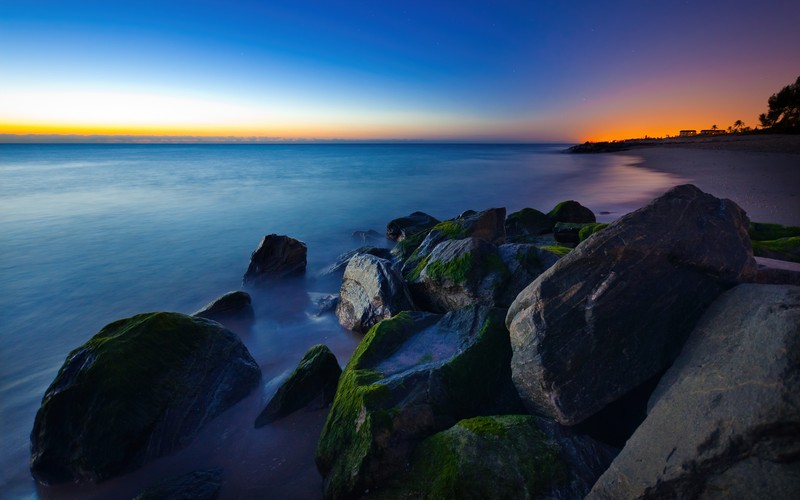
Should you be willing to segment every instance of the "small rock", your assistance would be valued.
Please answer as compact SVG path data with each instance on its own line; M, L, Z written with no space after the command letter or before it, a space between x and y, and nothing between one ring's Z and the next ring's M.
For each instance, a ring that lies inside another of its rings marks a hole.
M417 211L408 216L395 219L388 223L386 229L386 238L390 240L401 241L408 237L431 228L441 221L421 211Z
M254 316L250 295L242 291L231 291L221 296L205 306L200 310L194 313L193 316L201 317L217 321L221 319L252 320Z
M251 254L251 261L243 279L244 284L253 283L257 284L270 279L277 279L305 272L307 249L305 243L287 236L271 234L264 237L255 251Z
M326 345L316 345L306 352L293 372L286 381L282 384L255 421L255 427L259 428L276 420L318 401L317 408L323 408L332 402L336 389L341 370L335 356Z

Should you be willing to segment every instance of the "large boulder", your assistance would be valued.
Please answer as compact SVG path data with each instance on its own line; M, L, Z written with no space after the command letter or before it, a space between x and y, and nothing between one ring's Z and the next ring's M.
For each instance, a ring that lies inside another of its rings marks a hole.
M386 238L390 240L401 241L408 237L431 228L441 221L421 211L417 211L405 217L398 218L389 222L386 227Z
M325 478L325 495L329 498L357 498L366 490L380 485L403 469L414 446L418 441L453 424L460 419L493 411L498 393L511 384L509 370L510 348L501 310L482 307L468 307L443 316L422 312L404 312L373 327L361 342L341 376L335 398L318 443L316 461L319 470Z
M266 280L283 278L305 272L307 261L307 248L305 243L284 235L271 234L264 237L256 250L252 253L250 263L243 279L244 284L251 283L257 284Z
M245 321L252 320L254 317L251 298L249 294L243 291L231 291L214 300L192 315L217 321L236 320Z
M399 477L395 484L377 494L377 498L437 498L480 499L583 498L614 457L616 451L587 437L575 435L543 419L528 415L497 416L477 417L460 421L454 426L425 439L413 453L408 472Z
M321 408L326 406L332 402L341 372L341 369L335 356L327 346L319 344L314 346L306 352L291 375L283 382L266 406L258 416L255 422L255 428L261 427L316 402L315 407Z
M401 275L392 262L369 254L362 254L354 257L350 260L344 272L336 314L341 325L350 330L364 333L381 320L389 318L401 311L415 309L407 287Z
M721 293L738 283L754 278L756 267L747 233L748 220L744 212L731 201L718 199L690 185L674 188L648 205L619 219L584 242L541 275L518 296L509 309L506 320L513 348L512 369L515 384L529 411L551 417L566 425L575 425L670 365L696 322L707 307Z
M258 384L261 374L260 369L238 337L215 322L176 313L148 313L110 323L82 346L71 352L44 396L31 433L31 472L42 483L101 481L138 467L148 460L168 453L188 443L203 425L243 398Z
M516 299L517 295L529 285L541 274L556 263L564 255L554 248L541 247L531 244L512 244L499 245L498 253L506 268L509 276L497 293L497 304L502 307L507 307Z
M647 417L588 496L593 499L642 498L749 498L795 499L800 491L800 321L800 287L792 286L746 284L738 286L718 299L701 319L680 355L662 380L651 398Z

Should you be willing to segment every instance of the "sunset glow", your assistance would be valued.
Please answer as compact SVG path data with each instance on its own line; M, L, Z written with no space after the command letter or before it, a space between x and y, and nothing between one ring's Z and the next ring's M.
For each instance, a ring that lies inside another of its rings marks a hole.
M352 3L338 9L323 2L298 9L293 4L248 2L183 4L81 2L74 6L58 2L4 2L0 9L0 31L9 50L0 52L0 134L235 136L275 139L422 140L568 142L673 135L683 128L726 127L737 119L754 126L770 95L798 76L800 55L791 43L800 6L787 1L768 8L737 0L733 2L710 2L690 7L619 2L607 7L588 2L543 6L521 3L488 6L468 3L433 8L412 2ZM771 26L756 37L747 37L758 26Z

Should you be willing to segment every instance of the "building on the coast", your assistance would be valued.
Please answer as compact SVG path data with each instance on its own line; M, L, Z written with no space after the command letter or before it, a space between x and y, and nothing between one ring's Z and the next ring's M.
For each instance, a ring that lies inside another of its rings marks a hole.
M716 129L704 129L706 130L701 130L699 135L722 135L726 133L724 130Z
M697 131L693 129L689 130L680 130L679 135L679 137L688 137L697 135Z

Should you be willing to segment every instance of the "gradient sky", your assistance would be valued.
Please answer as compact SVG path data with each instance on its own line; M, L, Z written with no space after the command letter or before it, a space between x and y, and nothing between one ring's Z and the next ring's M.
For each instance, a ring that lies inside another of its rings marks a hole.
M583 141L672 134L683 128L725 128L740 119L754 126L770 95L800 76L800 2L795 0L609 1L312 1L140 1L0 0L0 134L95 134L253 136L270 138L522 141Z

